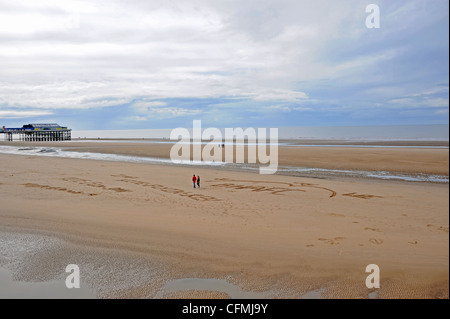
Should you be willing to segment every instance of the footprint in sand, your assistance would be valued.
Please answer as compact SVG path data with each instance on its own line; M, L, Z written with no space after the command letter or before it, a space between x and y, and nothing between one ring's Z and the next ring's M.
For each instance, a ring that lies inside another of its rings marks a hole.
M448 233L449 233L449 227L447 226L442 226L437 229L445 232Z
M221 200L212 196L205 195L199 194L192 194L180 189L168 187L158 184L150 184L150 183L137 180L136 180L121 179L117 181L139 185L145 187L149 187L155 190L157 190L162 192L190 198L194 200L201 201L221 201ZM115 191L118 191L116 187Z
M365 228L364 229L364 230L368 230L376 232L381 232L379 229L367 227Z
M379 198L383 198L382 196L366 194L358 194L355 192L351 193L344 194L341 196L346 196L351 197L364 199Z
M300 182L291 183L268 181L263 181L241 180L237 180L222 178L216 178L215 181L228 182L250 183L253 185L240 185L231 183L211 185L213 187L221 187L239 189L237 190L245 189L249 189L256 192L266 191L270 191L272 194L277 195L286 192L305 192L307 191L298 187L303 188L307 187L312 188L324 190L330 192L329 198L335 197L338 194L333 190L313 184ZM280 184L289 186L288 188L284 187L258 187L252 186L257 183L270 184Z
M264 186L246 185L242 185L231 183L225 183L223 184L211 184L210 186L214 188L214 187L218 187L235 190L249 190L253 192L269 192L274 195L278 195L287 192L291 192L296 191L301 192L305 192L304 190L292 189L281 187L268 187Z
M64 181L77 183L81 185L85 185L90 187L99 188L105 190L113 191L118 192L131 192L130 190L119 187L114 187L108 188L102 183L84 179L76 178L77 177L73 177L69 178L63 178Z
M330 245L339 245L341 240L345 239L345 237L335 237L334 239L322 238L318 238L318 240L323 241Z
M85 194L84 192L80 191L76 191L68 189L63 187L59 187L47 185L43 185L31 183L22 184L22 185L28 188L37 188L56 191L61 191L73 194L78 194L82 195Z
M407 243L415 245L418 244L418 241L410 241Z
M345 217L345 215L336 213L329 213L326 215L330 216L339 217Z
M129 176L124 174L120 174L118 175L112 175L110 176L115 177L128 178L132 179L139 178L137 177Z
M373 238L369 239L370 242L374 244L381 245L379 244L383 244L384 240L382 239L378 239Z
M57 190L65 191L69 193L76 194L84 194L83 192L73 191L74 190L69 190L62 188Z
M312 244L307 244L306 247L314 247L314 245Z
M108 188L108 190L111 190L117 192L131 192L130 190L121 188L119 187L115 187L117 188Z

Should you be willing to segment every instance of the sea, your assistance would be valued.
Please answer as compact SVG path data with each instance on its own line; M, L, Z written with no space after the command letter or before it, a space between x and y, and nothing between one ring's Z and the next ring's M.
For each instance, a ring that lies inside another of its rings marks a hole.
M278 135L279 139L301 140L338 140L361 141L449 141L449 124L440 124L438 125L389 125L367 126L341 126L307 127L282 127L278 128ZM132 130L72 130L72 137L75 139L146 139L169 139L172 129L134 129ZM193 128L186 128L191 134ZM225 128L219 128L223 135ZM207 127L201 128L206 129Z
M279 128L279 146L308 147L314 146L321 147L370 147L433 148L448 149L449 125L404 125L402 126L326 127L291 127ZM169 159L88 152L77 152L55 146L53 147L41 146L38 141L35 146L0 145L0 154L57 157L153 164L214 167L218 169L230 169L256 172L259 168L255 165L247 164L212 162L185 161L175 164ZM285 167L279 166L276 174L305 177L366 178L371 179L413 182L449 183L449 176L422 173L410 174L399 172L351 170L343 170L303 167ZM170 140L171 129L146 129L144 130L101 130L91 131L73 130L71 143L85 142L158 143L177 143L179 140ZM235 141L224 141L225 145L238 145L243 143ZM193 141L193 143L209 143L205 141ZM245 145L251 145L245 141Z

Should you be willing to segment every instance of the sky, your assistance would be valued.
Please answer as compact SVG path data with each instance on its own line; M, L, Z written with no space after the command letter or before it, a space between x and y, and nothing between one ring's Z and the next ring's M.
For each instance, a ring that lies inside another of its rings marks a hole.
M449 0L341 0L337 1L323 0L133 0L39 0L0 0L0 125L19 127L24 124L54 122L77 130L138 129L192 127L192 120L202 120L202 126L221 127L357 126L427 124L449 124ZM380 28L368 28L366 6L376 3L380 10Z

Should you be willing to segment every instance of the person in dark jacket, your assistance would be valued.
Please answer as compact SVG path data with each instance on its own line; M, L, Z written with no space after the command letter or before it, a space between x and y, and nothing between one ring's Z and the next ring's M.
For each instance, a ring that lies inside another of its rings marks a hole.
M200 176L197 176L197 185L199 189L200 187Z

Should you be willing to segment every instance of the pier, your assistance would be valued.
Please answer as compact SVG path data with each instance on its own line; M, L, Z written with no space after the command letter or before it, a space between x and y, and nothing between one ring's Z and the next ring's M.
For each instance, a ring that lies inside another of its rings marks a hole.
M49 124L29 124L25 125L21 128L6 128L4 125L0 130L0 134L4 134L5 140L8 141L18 140L21 141L66 141L71 140L71 129L59 125L55 123Z

